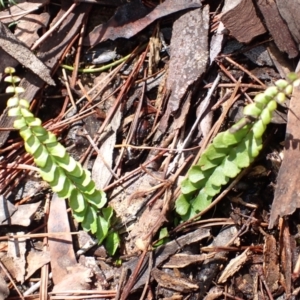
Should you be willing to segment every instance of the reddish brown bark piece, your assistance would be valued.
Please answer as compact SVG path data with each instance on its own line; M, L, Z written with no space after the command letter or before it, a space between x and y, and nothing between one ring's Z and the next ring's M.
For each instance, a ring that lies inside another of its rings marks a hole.
M201 7L201 2L200 4L192 0L167 0L156 7L151 11L139 1L134 1L123 6L118 9L113 17L105 24L95 27L84 40L84 45L92 47L99 43L109 39L114 40L118 38L130 38L145 28L153 22L158 19L173 13L186 9Z
M166 112L160 124L160 130L164 131L170 114L172 114L177 111L181 103L181 101L191 86L198 81L206 70L206 66L208 61L208 40L209 18L209 7L207 6L202 9L196 9L185 14L174 22L171 42L170 46L171 52L168 75L167 82L167 90L171 91Z
M68 214L66 210L66 205L64 200L59 198L55 193L51 202L51 206L49 215L48 226L48 233L60 233L64 232L66 233L54 238L52 237L49 238L49 249L51 261L51 267L53 276L53 280L55 285L61 282L68 273L67 268L77 265L76 257L73 249L72 236L67 232L70 232L70 228L68 218Z
M264 17L266 25L276 44L280 51L288 53L289 58L293 58L297 56L299 52L295 43L286 24L283 20L280 15L276 4L274 0L258 0L257 3L260 10Z
M300 184L299 186L300 178L300 174L297 168L300 164L300 153L299 149L300 133L299 129L300 119L300 86L294 89L292 100L290 103L290 109L288 115L288 120L286 134L284 158L278 175L276 188L270 216L269 228L273 228L277 222L278 216L282 217L293 213L298 208L300 208Z
M264 274L266 281L267 284L269 288L272 292L276 291L278 288L278 282L280 278L279 267L278 259L278 255L275 238L271 235L265 235L265 240L263 254L263 266Z
M277 5L279 12L282 17L286 22L289 28L289 29L295 40L298 44L298 49L300 45L300 29L299 31L300 25L300 1L298 0L289 0L288 5L287 4L286 0L276 0Z
M226 28L230 31L230 35L234 37L240 42L244 43L248 43L254 38L259 35L264 34L266 30L263 24L257 15L252 1L246 0L239 0L233 8L226 12L222 15L221 20Z

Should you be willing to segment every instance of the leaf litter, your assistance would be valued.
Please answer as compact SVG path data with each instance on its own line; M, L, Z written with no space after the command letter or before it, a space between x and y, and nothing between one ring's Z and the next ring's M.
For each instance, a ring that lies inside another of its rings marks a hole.
M4 109L0 118L1 130L0 192L3 211L2 219L1 261L10 277L1 272L1 285L11 279L10 294L28 295L33 292L36 298L46 299L49 294L61 299L71 295L92 295L104 298L128 299L132 297L175 298L208 299L230 297L249 299L264 297L275 299L283 295L298 294L299 267L295 264L297 257L297 220L292 213L299 207L297 197L297 175L292 175L297 159L296 133L297 124L296 89L290 105L285 154L275 189L276 176L282 159L280 142L284 139L284 128L274 127L267 133L265 151L255 163L257 168L269 171L244 174L225 199L197 220L182 225L173 209L180 182L195 158L220 126L225 129L231 121L232 110L226 106L226 98L231 102L241 101L243 105L233 107L237 111L259 91L279 77L283 77L294 68L299 47L297 10L286 9L281 1L227 1L208 5L200 1L134 1L124 4L120 1L109 2L116 8L115 13L106 13L105 0L97 4L83 0L77 3L65 0L60 7L47 2L38 5L28 1L1 11L1 20L7 15L9 21L19 19L17 27L10 30L1 22L2 39L1 50L7 58L0 63L2 73L9 59L13 65L23 64L27 69L18 68L26 91L22 97L31 101L36 113L42 118L44 125L59 137L72 155L90 170L98 186L106 190L111 205L116 211L114 227L121 234L121 245L115 257L109 259L104 248L89 237L81 250L78 244L80 227L71 219L64 202L50 193L48 187L39 183L41 179L29 180L36 173L31 160L25 153L18 136L9 130L13 126ZM84 60L84 56L96 45L105 49L106 45L116 54L107 61L102 59L90 61ZM210 113L211 117L203 131L204 139L197 122ZM56 25L56 30L41 43L40 36ZM161 227L167 228L168 236L157 241ZM101 24L93 23L90 17L98 11ZM48 24L49 15L43 12L40 5L50 9L52 24ZM18 47L23 47L30 58L26 62ZM65 77L61 71L61 64L70 65ZM29 280L41 280L37 287L29 287ZM200 110L200 105L205 97L210 103ZM287 218L279 220L279 229L269 230L277 224L278 216ZM4 286L2 299L10 297ZM209 111L217 101L219 109ZM32 15L19 16L24 10ZM53 85L55 79L56 87L46 86L44 82ZM297 1L292 1L291 7L297 7ZM3 94L5 86L2 81L0 87ZM217 292L213 282L219 283ZM99 75L97 69L107 72ZM97 61L103 65L92 66ZM51 198L50 210L47 196ZM30 61L36 62L34 69ZM29 50L34 45L35 51Z

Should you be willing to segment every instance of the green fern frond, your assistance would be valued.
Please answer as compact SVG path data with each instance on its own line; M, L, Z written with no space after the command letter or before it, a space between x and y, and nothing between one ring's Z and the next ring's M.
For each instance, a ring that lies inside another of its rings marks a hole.
M293 73L288 76L288 80L279 80L275 82L275 86L267 88L265 92L257 95L254 99L254 102L246 106L243 111L244 117L238 122L226 131L218 134L213 141L203 153L196 165L192 166L188 172L187 177L181 182L181 194L175 203L176 211L183 220L187 220L203 210L210 204L214 196L218 194L223 186L240 173L242 169L248 167L258 154L262 148L262 137L267 125L271 122L273 112L277 107L277 103L283 103L287 96L291 95L294 86L299 85L299 80L296 74Z

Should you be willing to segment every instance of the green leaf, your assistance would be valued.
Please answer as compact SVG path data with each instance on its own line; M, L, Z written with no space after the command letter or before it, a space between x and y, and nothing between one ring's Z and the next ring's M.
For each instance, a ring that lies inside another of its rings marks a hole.
M52 156L48 156L46 163L44 167L40 167L40 174L43 179L44 180L49 183L53 181L55 178L55 176L59 176L60 175L54 173L59 172L56 165L53 161L51 157Z
M258 120L253 126L252 132L253 131L255 137L257 138L261 138L266 129L266 126L262 120Z
M196 198L191 201L191 204L195 213L198 213L202 211L208 207L208 205L210 205L213 198L214 197L209 196L204 190L203 188L199 193Z
M96 206L99 209L103 207L106 203L107 202L106 195L103 191L100 191L95 189L94 191L95 192L91 194L85 193L84 194L85 199L91 204Z
M37 127L35 126L40 127L41 127L42 123L42 121L40 119L36 118L25 118L28 125L32 127Z
M28 153L34 156L35 156L35 153L41 145L38 139L33 135L30 135L29 137L28 133L26 133L28 137L25 141L25 148Z
M226 148L217 148L213 145L215 144L210 144L208 148L206 149L205 150L205 155L207 156L208 160L212 161L216 159L222 158L226 156L226 154L228 154L230 149Z
M101 216L98 216L97 223L97 230L98 228L96 235L99 243L103 243L102 242L107 236L109 228L109 223L106 219Z
M227 158L226 157L222 164L223 174L230 178L234 178L240 173L241 169L237 166L235 162L236 156L236 155L233 150Z
M198 162L198 164L203 172L204 171L214 168L218 165L220 164L223 159L222 157L213 160L213 161L208 159L208 158L205 151L200 158Z
M76 221L80 223L82 223L85 218L86 212L88 208L88 206L85 206L85 209L81 212L72 211L72 214ZM89 230L90 229L86 230L89 231Z
M228 178L223 172L223 170L222 166L218 166L214 171L210 177L209 176L209 181L211 181L214 185L219 186L227 184L229 180L229 176Z
M65 147L60 144L60 143L56 141L57 142L52 142L54 143L50 145L48 144L47 146L49 153L56 158L62 158L66 160L62 160L62 164L63 162L67 165L69 162L69 156L67 155Z
M54 192L59 192L64 195L65 195L64 198L65 198L69 197L72 189L70 180L68 179L63 171L63 170L58 167L57 166L57 170L55 174L54 180L51 182L50 183L51 187Z
M119 236L116 232L112 232L110 233L109 233L105 240L105 247L109 255L113 256L118 248L120 244L120 240Z
M83 193L75 188L74 187L69 198L69 204L72 210L77 213L80 212L84 211L87 204Z
M177 200L176 199L175 206L176 211L179 215L183 215L187 214L188 211L190 207L190 197L186 195L182 194L181 194Z
M14 96L10 98L9 98L7 102L7 106L8 108L16 106L20 105L19 104L19 97L15 96Z
M40 143L40 145L36 151L34 155L34 160L37 166L42 167L44 167L46 165L47 159L49 155L46 148L42 145ZM27 143L25 141L25 148Z
M44 143L44 141L47 137L48 131L47 133L46 129L41 126L33 126L31 129L31 130L34 134L35 135L36 135L41 143Z
M47 132L47 136L46 136L42 139L44 140L43 143L46 144L46 147L52 147L50 146L54 147L57 143L57 139L56 136L52 133L51 132Z
M20 107L12 107L14 108L10 108L8 112L8 116L13 117L18 117L22 116L21 112Z
M207 196L211 196L212 197L219 193L221 189L221 186L218 186L214 184L211 180L208 180L205 185L205 186L201 191L203 190L207 195Z
M27 126L27 125L24 118L18 118L20 119L16 119L14 122L14 128L19 129L19 130Z
M181 190L183 194L189 194L193 192L198 190L198 189L202 187L196 184L194 184L187 179L189 178L184 179L181 183Z
M24 127L20 129L19 134L20 134L24 141L26 141L32 136L33 136L31 129L27 127Z
M97 214L94 208L90 206L87 209L84 220L83 220L81 224L84 230L89 231L91 231L93 234L102 230L99 227L97 232L98 218Z
M24 118L30 118L28 117L34 118L34 115L26 108L21 107L20 109L21 113Z
M260 116L261 112L264 107L264 104L260 103L254 103L256 102L252 103L251 103L244 108L243 113L246 116L250 116L256 118L258 118Z

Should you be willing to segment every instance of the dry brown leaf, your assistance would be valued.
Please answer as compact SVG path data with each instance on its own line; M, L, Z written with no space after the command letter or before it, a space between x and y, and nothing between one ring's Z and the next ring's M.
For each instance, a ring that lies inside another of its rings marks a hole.
M24 17L18 22L14 33L16 37L30 48L39 37L38 32L41 28L46 28L50 19L50 17L49 13L43 13L39 15L35 14L29 14Z
M25 279L25 275L26 271L25 269L26 265L25 253L26 255L26 238L22 238L14 239L12 238L8 240L8 247L7 256L1 260L3 263L15 280L21 283L23 283ZM23 232L19 232L15 234L18 234L22 235L25 233Z
M31 224L32 218L36 212L41 202L20 205L17 209L10 201L6 200L3 196L0 196L0 226L14 225L18 225L27 227Z
M32 250L29 251L26 257L27 266L26 271L26 276L25 278L26 280L30 278L32 274L36 272L39 269L46 264L50 262L50 255L48 251L36 251L32 249Z
M63 276L58 284L57 283L53 289L54 294L55 293L62 292L66 292L65 296L66 295L70 295L67 291L75 291L90 290L90 284L92 273L90 269L78 264L75 265L71 267L68 267L68 273Z
M2 23L7 24L14 22L15 22L21 18L25 15L36 10L50 2L48 1L50 0L39 0L37 1L28 1L21 3L20 4L18 0L18 5L13 5L0 12L0 19Z
M111 19L105 24L95 27L93 31L85 38L84 45L92 47L108 39L113 40L120 38L129 38L135 35L156 20L163 17L182 10L201 7L201 2L190 0L167 0L155 7L152 11L144 5L139 1L133 1L119 8Z

